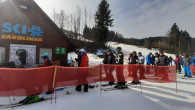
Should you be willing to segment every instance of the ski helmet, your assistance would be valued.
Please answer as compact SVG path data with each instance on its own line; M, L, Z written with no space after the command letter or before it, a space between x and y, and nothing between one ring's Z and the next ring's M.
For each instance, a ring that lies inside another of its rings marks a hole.
M123 49L121 47L117 47L116 50L121 51Z
M48 53L43 53L41 56L42 58L47 57L48 57Z
M82 54L86 53L86 50L85 49L81 49L78 51Z
M22 49L20 49L16 51L16 55L20 57L25 56L26 58L27 54L26 50Z

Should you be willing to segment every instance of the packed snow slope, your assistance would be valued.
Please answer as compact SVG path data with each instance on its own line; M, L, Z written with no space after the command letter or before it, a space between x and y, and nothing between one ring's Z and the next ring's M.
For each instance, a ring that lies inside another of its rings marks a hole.
M95 88L93 89L89 89L89 93L81 92L76 92L74 87L66 87L64 90L56 92L57 94L57 103L53 98L53 102L51 105L51 100L18 107L14 108L16 110L195 110L195 78L187 79L182 79L183 74L178 74L177 79L177 94L176 91L176 83L152 83L141 81L142 85L133 86L129 86L129 89L122 90L102 91L100 93L100 87ZM148 50L144 48L141 48L134 46L122 44L117 45L113 43L112 47L115 48L120 45L124 50L129 51L141 51L145 56L150 52L154 53L159 50ZM90 66L98 64L103 60L92 54L89 54ZM0 98L0 104L9 104L10 102L8 97ZM23 99L25 97L10 97L12 103L15 103ZM76 53L69 53L69 60L72 56L72 59L76 58ZM43 92L39 97L51 97L51 95L47 95ZM12 110L12 108L3 108L2 109L0 105L0 109L5 110ZM73 93L68 96L66 93L68 91ZM91 85L100 84L99 82ZM111 88L109 87L101 87L104 88ZM171 55L170 53L165 55ZM53 93L53 97L55 96ZM142 89L142 94L141 92ZM174 59L174 55L173 56Z

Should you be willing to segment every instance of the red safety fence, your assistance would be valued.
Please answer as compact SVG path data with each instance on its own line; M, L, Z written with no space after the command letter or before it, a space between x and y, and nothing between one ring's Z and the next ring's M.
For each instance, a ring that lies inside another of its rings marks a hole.
M51 90L53 81L54 69L55 68L54 66L52 67L35 68L31 69L13 69L1 68L0 71L0 96L25 96L32 95L44 92L44 91Z
M172 82L176 82L176 71L175 66L157 66L139 65L102 65L102 81L112 82L119 81L117 82L130 81L145 80L151 82L158 82L165 83Z
M86 67L70 67L72 68L68 67L59 67L58 65L57 70L55 81L55 87L60 87L69 86L80 85L92 83L99 82L100 80L100 65L96 65L98 66Z
M195 65L190 65L190 67L192 74L195 73Z
M138 80L143 80L151 82L159 82L163 83L176 82L176 70L175 66L157 66L137 65L95 65L97 66L87 67L65 67L55 66L39 68L27 69L12 69L0 68L0 96L25 96L37 94L41 93L45 91L52 90L53 87L62 87L69 86L80 85L98 82L102 81L107 82L120 82Z

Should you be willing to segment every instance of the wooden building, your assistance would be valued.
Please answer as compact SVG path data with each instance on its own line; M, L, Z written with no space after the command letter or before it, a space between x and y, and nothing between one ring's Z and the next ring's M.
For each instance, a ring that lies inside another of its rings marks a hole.
M37 64L42 63L43 63L43 60L39 57L43 53L49 53L49 57L54 61L60 60L60 64L65 67L67 60L67 53L72 51L74 50L74 46L69 42L66 36L58 27L46 14L36 3L34 0L3 0L1 1L0 2L0 63L13 60L17 58L15 54L15 52L19 49L26 49L28 53L28 56L34 59L34 60Z

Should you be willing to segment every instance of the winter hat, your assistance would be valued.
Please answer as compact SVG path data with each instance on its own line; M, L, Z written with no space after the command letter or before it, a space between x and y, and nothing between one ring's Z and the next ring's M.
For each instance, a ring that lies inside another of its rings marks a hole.
M121 51L123 49L121 47L117 47L117 49L115 50Z

